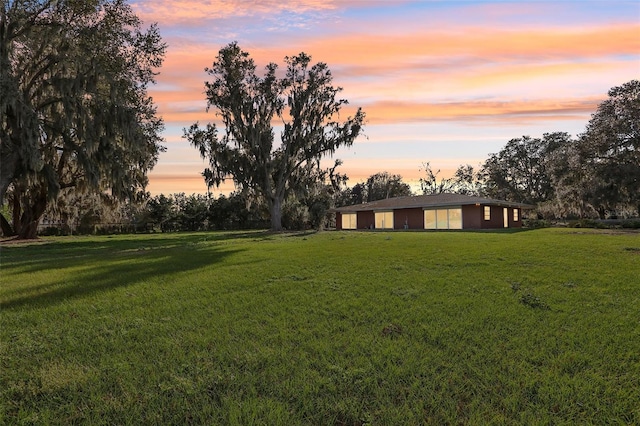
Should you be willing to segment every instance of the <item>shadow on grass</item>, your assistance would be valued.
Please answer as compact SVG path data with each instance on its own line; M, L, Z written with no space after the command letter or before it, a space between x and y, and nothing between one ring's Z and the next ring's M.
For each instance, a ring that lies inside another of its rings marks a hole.
M216 241L241 238L260 238L261 234L249 233L244 236L232 235L228 237L209 234L188 234L149 238L140 237L107 239L107 237L82 241L62 240L44 245L10 247L10 256L6 256L7 250L3 249L3 282L10 283L13 277L51 271L52 281L22 285L14 289L2 289L0 301L0 310L24 307L40 307L53 305L67 300L86 296L115 288L125 287L155 279L160 285L172 285L171 276L183 272L191 271L221 263L224 259L243 250L229 245L217 245Z

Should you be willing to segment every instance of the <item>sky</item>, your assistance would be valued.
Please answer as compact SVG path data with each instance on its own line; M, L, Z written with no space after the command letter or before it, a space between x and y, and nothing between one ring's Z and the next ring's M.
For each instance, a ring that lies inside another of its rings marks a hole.
M350 187L381 171L400 175L416 189L424 162L448 178L460 164L478 166L512 139L526 135L539 138L546 132L563 131L575 136L583 132L590 118L610 88L640 77L640 0L471 1L333 0L133 0L130 4L147 25L156 21L168 49L156 85L149 90L165 123L165 150L149 177L150 194L208 193L201 173L207 165L183 137L183 129L198 121L202 125L217 120L214 110L206 111L204 83L212 79L204 71L214 60L219 50L235 40L255 61L260 73L270 61L284 67L284 57L304 52L310 55L313 63L325 61L333 73L335 85L344 88L339 96L350 102L340 115L345 118L361 106L367 115L364 133L349 149L339 149L333 156L344 161L339 171L348 175ZM220 189L210 188L213 195L226 194L235 189L230 179Z

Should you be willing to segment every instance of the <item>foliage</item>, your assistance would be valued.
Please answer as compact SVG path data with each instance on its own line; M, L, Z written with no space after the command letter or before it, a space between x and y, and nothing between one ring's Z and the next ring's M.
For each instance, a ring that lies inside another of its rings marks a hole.
M2 3L0 20L0 151L2 166L0 177L0 200L4 199L6 191L12 188L13 230L25 239L35 237L37 225L48 204L70 191L61 191L70 188L79 191L108 192L116 199L135 198L140 196L147 182L146 172L154 166L160 149L162 122L156 115L156 108L147 93L147 87L154 82L156 68L161 65L165 49L155 25L143 31L141 22L124 0L51 0L39 1L17 0Z
M334 198L336 207L338 207L350 205L361 204L367 201L367 191L366 187L364 183L358 183L351 187L347 187L343 189L336 193Z
M429 195L454 192L454 183L453 179L447 178L441 178L438 182L438 176L441 172L439 169L434 172L429 162L425 162L422 166L426 176L419 179L421 189L424 195Z
M523 218L522 222L522 226L525 228L530 229L535 229L546 228L551 226L551 224L548 220L542 219L540 219L536 217L531 217L527 218Z
M545 133L542 138L533 138L526 136L510 140L499 153L490 155L483 165L481 172L485 184L484 189L485 194L492 198L531 204L535 204L552 199L554 195L554 187L551 169L551 163L557 169L561 168L558 163L563 157L557 153L573 143L571 137L567 133L557 132L555 133Z
M456 170L452 178L443 178L437 179L442 170L433 171L430 162L426 162L421 166L426 176L419 178L422 193L426 195L432 194L449 193L455 193L473 196L479 196L484 194L485 181L485 177L481 172L474 169L474 167L468 164L459 166Z
M500 152L489 157L482 167L485 194L489 197L538 205L538 214L548 218L585 218L632 217L640 214L640 92L640 81L633 80L609 90L609 98L601 103L589 122L584 133L575 140L563 132L547 133L540 139L527 136L510 140Z
M474 196L483 196L485 193L485 184L484 177L480 170L476 170L473 166L467 164L465 165L460 165L454 174L453 179L454 188L452 192L465 195Z
M372 175L367 179L366 186L366 201L369 202L385 199L413 195L410 186L402 181L402 177L396 174L390 175L387 171Z
M128 236L45 238L37 243L2 246L2 273L0 277L0 356L4 368L0 377L0 417L5 424L404 424L638 424L640 395L637 268L640 246L637 233L565 229L546 229L522 232L395 233L390 240L388 234L351 232L275 234L262 232L154 234ZM521 303L519 297L528 291L553 309L538 309Z
M396 174L389 174L387 171L374 174L368 177L367 182L355 184L352 188L347 187L340 190L338 187L334 193L335 205L338 207L342 206L359 204L390 198L406 196L412 195L411 187L403 181L401 176Z
M321 158L334 153L341 146L350 147L361 131L365 116L361 109L344 122L334 121L347 101L335 97L342 89L332 85L332 75L327 65L321 62L311 66L311 57L303 53L285 59L287 67L284 78L277 77L277 66L274 62L266 66L264 78L257 76L255 62L235 42L220 50L215 62L205 71L215 79L205 84L209 108L214 108L222 120L225 131L220 137L216 125L210 123L202 130L197 123L185 130L184 136L210 164L203 174L208 186L219 186L227 177L232 177L237 186L244 190L251 190L264 199L269 207L272 230L282 230L282 206L288 195L305 189L310 177L318 174ZM277 118L283 121L280 143L276 143L272 121Z
M347 175L337 172L337 168L342 164L342 160L336 160L333 166L327 169L317 169L309 174L308 178L285 201L283 216L283 227L290 230L311 228L318 230L323 228L328 224L329 216L328 212L330 208L336 207L336 200L348 180Z
M261 205L251 202L247 194L233 193L228 196L221 195L217 198L196 194L186 195L182 192L167 197L163 194L150 198L146 205L146 215L149 225L164 232L216 230L239 229L248 229L266 226L261 209Z
M578 167L570 169L573 179L571 189L582 192L583 199L597 211L600 218L604 219L608 212L615 214L630 205L640 214L640 80L632 80L620 86L614 87L608 91L609 98L601 103L588 124L585 133L581 135L576 148Z

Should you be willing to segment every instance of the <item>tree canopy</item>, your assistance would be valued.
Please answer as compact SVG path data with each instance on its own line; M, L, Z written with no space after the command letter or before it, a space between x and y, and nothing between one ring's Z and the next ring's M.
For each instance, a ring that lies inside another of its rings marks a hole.
M397 174L390 174L386 171L372 175L367 179L366 186L366 201L370 202L383 199L412 195L411 187L403 181L401 176Z
M572 138L566 133L559 132L555 133L545 133L542 138L534 138L527 136L511 139L499 153L490 155L484 164L481 170L484 180L484 193L490 197L512 201L533 204L552 199L554 195L554 187L549 169L551 160L555 151L572 143Z
M539 212L556 217L587 217L630 216L640 214L640 81L632 80L609 90L608 98L601 102L587 125L584 133L575 138L563 132L547 133L541 138L523 137L510 140L499 153L489 155L480 172L483 183L483 192L491 197L539 205Z
M611 88L608 93L609 97L599 105L588 124L585 133L581 135L576 146L578 165L573 181L588 190L584 192L584 199L602 216L608 211L620 211L629 206L635 207L640 215L640 80L632 80L622 85Z
M238 187L254 191L265 199L270 210L272 230L282 230L282 205L288 194L306 187L310 179L320 168L320 161L324 156L333 154L338 148L351 146L362 130L365 115L361 108L344 121L338 121L338 115L347 100L335 98L342 88L333 86L331 72L325 63L311 64L311 57L304 53L285 58L286 70L283 78L277 75L278 64L267 64L263 77L257 76L254 60L234 42L222 48L212 66L205 71L214 79L205 84L208 108L213 108L221 118L224 131L220 135L216 125L210 122L203 130L197 122L185 131L184 137L200 151L201 156L209 162L209 167L202 173L208 186L219 186L226 178L232 178ZM273 122L281 121L280 139L276 140Z
M0 177L0 201L9 189L13 210L13 231L22 237L35 237L37 224L48 203L55 200L62 188L108 192L115 198L130 198L140 194L147 182L146 173L155 165L161 146L162 121L156 114L156 108L147 93L148 86L155 82L155 69L161 66L165 49L155 24L146 30L125 0L16 0L3 3L0 15L0 151L2 166ZM3 220L3 231L10 232L8 223Z

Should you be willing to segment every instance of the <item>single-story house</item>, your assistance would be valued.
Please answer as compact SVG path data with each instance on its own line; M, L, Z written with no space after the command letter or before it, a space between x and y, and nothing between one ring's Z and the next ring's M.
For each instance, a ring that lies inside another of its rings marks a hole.
M355 205L341 207L331 210L336 213L336 226L337 230L358 229L478 229L517 228L522 226L522 210L535 208L531 205L466 195L443 193L443 194L397 197Z

